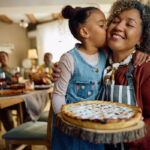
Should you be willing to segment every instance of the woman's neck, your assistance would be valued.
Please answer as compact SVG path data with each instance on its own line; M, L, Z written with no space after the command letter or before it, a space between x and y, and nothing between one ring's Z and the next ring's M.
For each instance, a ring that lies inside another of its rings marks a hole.
M117 51L113 52L112 57L113 62L115 63L119 62L120 63L121 62L127 57L134 51L134 49L129 51L128 50L126 51L121 51L117 52L119 51L115 52Z
M81 44L78 49L82 52L89 55L96 54L97 53L99 49L95 47L89 45L85 45Z

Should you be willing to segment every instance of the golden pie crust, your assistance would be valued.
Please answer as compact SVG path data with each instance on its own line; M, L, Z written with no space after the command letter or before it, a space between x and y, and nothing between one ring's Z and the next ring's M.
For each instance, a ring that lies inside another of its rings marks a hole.
M141 119L142 115L141 109L138 107L125 104L118 103L114 102L103 101L97 100L92 100L88 101L82 101L80 102L67 104L62 106L62 115L63 119L74 125L85 128L110 130L126 128L132 126L136 125Z

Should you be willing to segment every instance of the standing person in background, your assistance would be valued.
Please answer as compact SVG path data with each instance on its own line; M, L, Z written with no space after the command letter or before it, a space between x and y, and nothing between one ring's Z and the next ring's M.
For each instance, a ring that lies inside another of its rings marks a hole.
M67 19L69 19L69 27L72 34L75 38L81 42L80 44L76 44L74 48L63 55L60 60L61 64L62 71L62 75L55 84L54 93L52 101L53 108L56 115L61 111L62 104L66 104L81 101L88 100L92 100L96 98L101 83L101 79L106 62L106 56L104 52L98 48L103 48L105 44L106 36L106 20L104 15L102 11L95 7L91 7L79 8L81 7L73 8L70 6L66 6L62 11L62 16ZM87 142L78 138L72 137L64 134L55 127L53 125L52 144L52 150L80 150L78 149L85 150L104 150L104 144L95 144ZM82 70L86 70L88 72L87 74ZM55 114L54 117L55 119Z

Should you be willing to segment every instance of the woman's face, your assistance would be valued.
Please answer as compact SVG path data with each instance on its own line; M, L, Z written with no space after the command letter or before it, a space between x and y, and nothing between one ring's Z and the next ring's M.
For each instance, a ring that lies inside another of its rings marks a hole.
M138 10L134 9L129 9L121 12L118 16L113 19L108 28L107 33L107 43L109 47L110 47L112 51L116 53L121 52L123 55L123 52L127 54L130 54L134 49L135 51L135 46L136 44L140 44L142 31L142 21L139 14Z

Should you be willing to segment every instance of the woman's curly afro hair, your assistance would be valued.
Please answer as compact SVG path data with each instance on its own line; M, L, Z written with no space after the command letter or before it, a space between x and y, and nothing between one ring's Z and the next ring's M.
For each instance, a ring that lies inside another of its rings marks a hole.
M142 33L143 39L140 45L140 46L137 47L137 49L145 52L149 54L150 54L150 6L145 4L143 4L137 0L116 0L118 1L114 2L112 8L111 6L110 14L108 18L108 22L107 25L109 26L112 21L113 20L115 16L119 15L121 12L125 10L134 8L138 10L140 14L142 22Z

